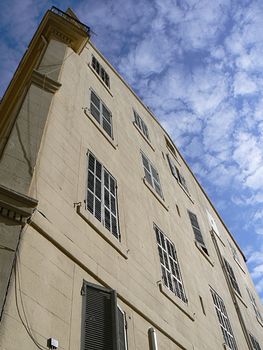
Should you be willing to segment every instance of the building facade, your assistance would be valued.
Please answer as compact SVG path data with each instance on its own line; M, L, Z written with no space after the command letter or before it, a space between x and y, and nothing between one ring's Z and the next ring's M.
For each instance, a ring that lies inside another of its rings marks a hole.
M149 110L91 42L89 28L80 22L70 9L65 13L53 7L43 18L2 100L0 107L0 177L1 181L0 192L0 279L0 348L4 350L47 348L95 350L176 350L263 349L263 310L246 265L244 255L169 136Z

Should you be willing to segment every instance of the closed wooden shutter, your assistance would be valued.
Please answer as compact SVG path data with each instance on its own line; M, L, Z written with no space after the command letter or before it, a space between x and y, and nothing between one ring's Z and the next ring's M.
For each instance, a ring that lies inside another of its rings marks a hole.
M84 281L82 292L84 299L83 305L82 346L82 350L119 350L117 331L118 327L117 322L117 306L116 293L114 290L108 289L85 282Z

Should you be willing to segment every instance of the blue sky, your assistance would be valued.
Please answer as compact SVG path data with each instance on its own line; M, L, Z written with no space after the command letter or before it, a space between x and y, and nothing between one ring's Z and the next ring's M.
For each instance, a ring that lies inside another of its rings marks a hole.
M208 194L248 258L248 265L258 291L263 299L263 61L263 1L232 0L215 1L207 0L124 0L70 1L16 0L10 1L2 0L0 15L1 52L0 75L0 96L3 94L41 18L47 9L54 5L65 11L69 5L84 23L90 26L95 33L92 40L106 57L124 77L137 93L156 115L172 137Z

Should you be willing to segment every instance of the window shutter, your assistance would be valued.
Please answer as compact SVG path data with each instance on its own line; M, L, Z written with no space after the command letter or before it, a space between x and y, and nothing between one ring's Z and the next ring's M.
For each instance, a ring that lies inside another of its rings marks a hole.
M180 181L181 184L186 191L187 192L189 192L187 187L185 178L178 172Z
M173 175L177 180L179 180L178 178L178 174L176 166L174 165L172 160L169 154L167 154L167 157L170 168Z
M191 212L189 210L188 212L192 227L195 236L195 240L199 243L206 254L208 255L208 253L203 237L197 220L197 216Z
M119 350L117 343L117 332L118 326L116 321L117 319L117 308L116 291L108 289L85 282L83 283L83 295L84 299L83 306L82 340L82 350Z
M231 266L225 258L224 260L225 264L228 275L232 286L237 293L241 296L241 294L237 281L235 277L234 272Z

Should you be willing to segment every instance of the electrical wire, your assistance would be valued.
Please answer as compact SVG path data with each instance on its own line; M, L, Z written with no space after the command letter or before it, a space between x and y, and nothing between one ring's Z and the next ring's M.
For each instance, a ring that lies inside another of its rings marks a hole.
M19 270L19 265L21 265L19 253L19 246L18 244L16 251L14 261L14 271L15 293L15 303L19 318L22 324L30 338L37 347L40 350L46 350L47 348L48 347L42 345L37 341L32 333L28 319L26 314L25 307L22 295L21 280L21 278ZM28 225L23 229L25 230L22 229L20 234L19 241L20 243L22 232L24 234L29 226ZM18 293L19 291L20 302L22 309L21 311L19 305ZM34 212L29 219L27 223L29 223L32 219L32 215L34 215Z

